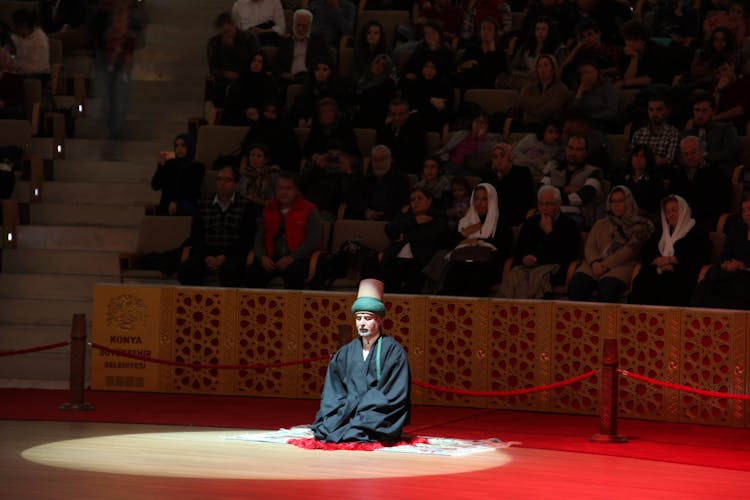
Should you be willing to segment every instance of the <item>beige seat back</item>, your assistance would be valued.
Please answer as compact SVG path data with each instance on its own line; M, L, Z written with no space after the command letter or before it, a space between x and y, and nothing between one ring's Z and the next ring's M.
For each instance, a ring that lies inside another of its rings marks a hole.
M250 127L219 126L221 125L206 125L199 128L196 149L196 161L202 162L209 170L217 157L221 155L238 154L240 149L240 145Z
M385 250L390 243L390 241L384 231L386 222L380 221L352 220L348 219L340 219L335 221L333 232L333 240L330 248L335 251L339 249L342 243L349 240L356 240L366 247L380 252Z
M187 216L145 216L142 220L139 231L137 250L139 254L143 254L151 252L162 252L174 249L179 248L189 235L192 217Z

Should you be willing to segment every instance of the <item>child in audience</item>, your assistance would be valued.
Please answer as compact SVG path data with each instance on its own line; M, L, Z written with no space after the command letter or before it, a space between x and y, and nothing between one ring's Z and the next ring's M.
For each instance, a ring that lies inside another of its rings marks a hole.
M468 180L462 176L454 176L450 183L451 202L445 212L450 229L457 228L459 220L466 215L470 204L470 192Z
M442 166L438 158L432 157L428 157L423 163L421 179L417 182L415 186L429 192L435 204L441 204L444 202L445 194L451 190L451 182L444 174Z

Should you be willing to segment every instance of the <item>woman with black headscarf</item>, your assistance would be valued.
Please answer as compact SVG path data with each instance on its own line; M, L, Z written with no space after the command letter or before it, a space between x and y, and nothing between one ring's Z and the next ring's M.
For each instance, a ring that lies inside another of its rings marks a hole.
M173 152L161 152L156 171L153 176L151 182L152 190L161 191L161 198L156 210L157 215L177 215L188 216L193 214L198 198L200 197L205 167L202 163L194 161L195 149L193 139L189 134L183 133L176 137L173 144Z

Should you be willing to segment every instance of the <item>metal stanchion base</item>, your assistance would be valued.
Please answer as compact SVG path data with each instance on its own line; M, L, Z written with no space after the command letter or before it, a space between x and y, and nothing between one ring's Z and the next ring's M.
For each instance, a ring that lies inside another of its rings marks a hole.
M57 409L64 411L94 411L95 407L90 403L82 402L84 403L76 403L68 402L60 405Z
M594 434L589 440L593 442L604 443L627 443L628 439L624 436L607 434Z

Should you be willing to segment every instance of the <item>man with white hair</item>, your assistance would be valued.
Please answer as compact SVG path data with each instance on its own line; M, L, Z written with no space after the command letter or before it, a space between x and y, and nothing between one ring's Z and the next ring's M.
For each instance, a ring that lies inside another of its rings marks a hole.
M279 41L278 49L274 58L273 73L283 84L296 83L301 83L305 75L311 71L315 62L327 56L329 52L325 38L319 34L312 34L311 29L314 15L307 9L299 9L294 12L292 35L283 38Z
M286 23L282 5L280 0L236 0L232 8L231 14L237 25L241 30L255 34L259 39L262 45L276 45L278 41L286 32Z
M374 279L364 279L360 284L357 297L351 309L355 319L358 337L342 347L333 357L328 367L320 407L312 427L313 433L318 440L337 443L347 442L397 441L401 436L403 427L410 422L410 373L407 355L399 343L383 331L383 322L386 310L383 300L384 283Z
M380 144L372 148L369 171L364 180L362 189L351 193L347 203L346 218L357 219L389 221L406 206L409 204L409 180L405 174L393 168L391 151L387 146Z

